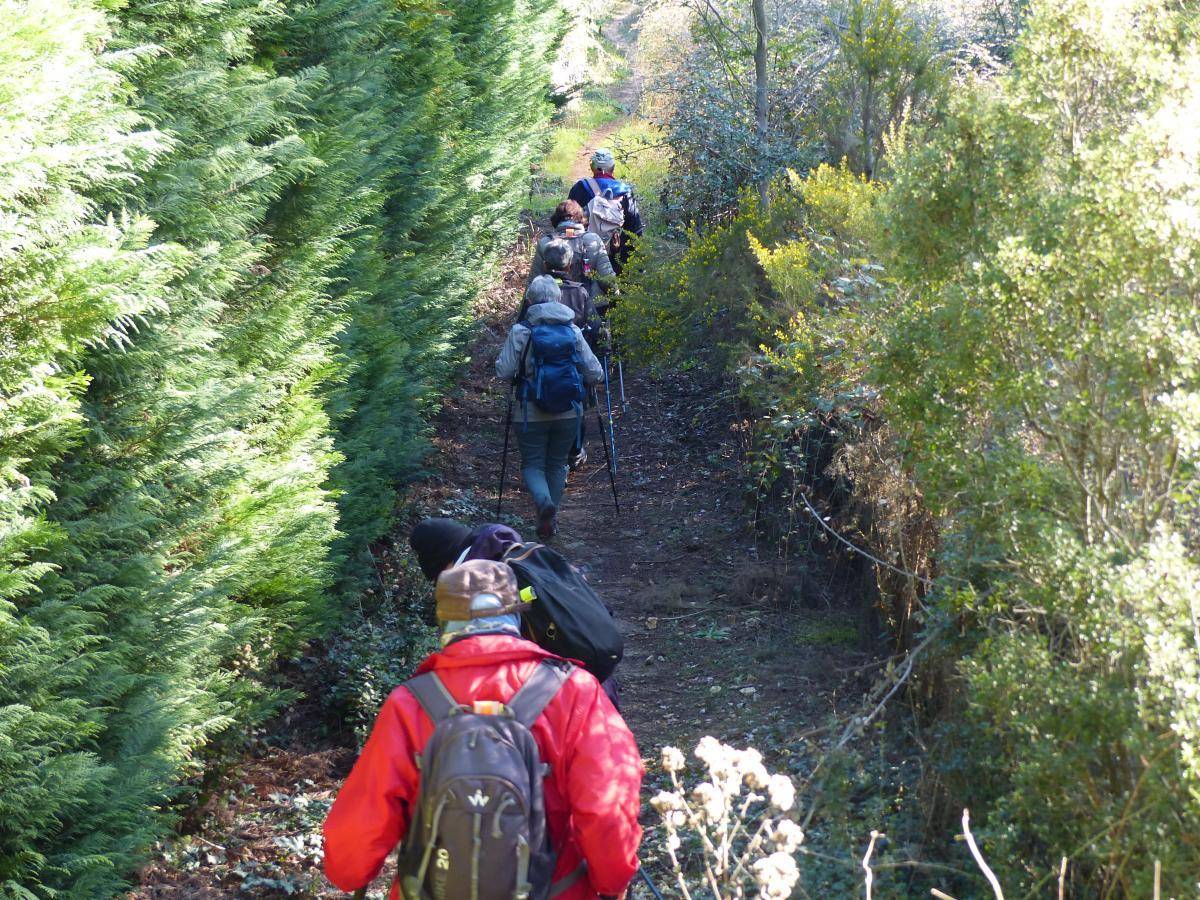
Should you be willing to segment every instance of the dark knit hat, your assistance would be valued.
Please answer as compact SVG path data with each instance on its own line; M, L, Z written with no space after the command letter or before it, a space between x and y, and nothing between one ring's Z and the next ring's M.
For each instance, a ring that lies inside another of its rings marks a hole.
M448 566L454 563L461 554L472 532L469 528L451 519L443 518L428 518L419 523L413 530L409 542L425 577L432 581Z

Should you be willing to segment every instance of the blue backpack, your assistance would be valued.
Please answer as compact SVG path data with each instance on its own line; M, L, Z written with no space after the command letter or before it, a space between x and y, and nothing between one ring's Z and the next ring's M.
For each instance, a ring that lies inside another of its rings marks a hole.
M526 403L531 401L543 412L551 414L564 413L573 409L581 416L586 393L579 366L574 326L570 323L540 323L529 327L531 332L525 354L532 363L532 373L523 375L520 392L521 399ZM527 367L522 365L523 374Z

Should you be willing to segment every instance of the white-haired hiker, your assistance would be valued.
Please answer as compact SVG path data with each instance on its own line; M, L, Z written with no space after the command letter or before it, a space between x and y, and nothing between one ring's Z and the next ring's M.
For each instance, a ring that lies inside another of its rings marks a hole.
M553 536L569 467L568 458L580 430L587 387L603 379L603 368L574 322L575 313L559 301L561 288L552 276L539 276L532 281L526 293L528 308L524 318L512 327L496 362L497 377L517 386L515 430L522 459L522 478L537 510L538 536L543 540Z

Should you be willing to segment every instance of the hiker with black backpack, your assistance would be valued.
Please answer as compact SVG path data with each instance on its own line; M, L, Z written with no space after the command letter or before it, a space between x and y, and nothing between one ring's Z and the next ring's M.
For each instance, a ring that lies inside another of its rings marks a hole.
M389 852L402 840L392 900L590 900L623 895L638 869L640 787L644 768L634 738L591 674L519 637L518 615L524 607L514 570L499 562L473 560L448 569L439 576L435 594L443 648L419 665L416 676L392 691L324 824L325 873L342 891L362 890L379 873Z
M580 433L588 387L604 378L604 369L575 323L575 312L560 302L561 290L553 277L543 275L533 279L526 293L528 305L524 318L512 327L495 365L498 378L514 385L516 417L514 425L522 460L522 478L536 508L538 539L550 539L557 531L557 516L567 478L570 453Z
M589 287L593 298L599 307L603 307L604 301L601 294L615 286L615 272L604 241L597 235L587 230L587 217L582 207L572 199L560 202L551 215L550 222L553 230L539 238L535 249L530 271L529 280L548 272L544 257L545 246L555 240L565 241L572 249L572 260L569 275L572 280L583 283Z
M644 232L644 226L633 186L614 176L615 161L611 150L597 149L590 158L591 177L580 179L570 190L568 198L576 202L585 211L588 231L597 234L603 241L616 274L621 273L634 243Z
M428 518L415 525L408 540L423 574L432 582L444 571L467 560L480 559L504 562L516 573L519 587L530 606L522 613L521 634L558 656L581 662L598 680L613 705L619 710L619 687L614 673L623 656L624 639L611 610L590 586L581 572L552 548L523 541L519 533L503 524L485 524L472 529L449 518Z
M601 323L599 314L593 298L593 292L589 284L576 278L574 269L575 255L570 242L554 238L539 246L543 274L552 278L558 283L560 293L559 302L571 309L575 313L574 324L581 329L591 348L595 351ZM528 310L529 300L526 295L518 312L517 321L524 319Z

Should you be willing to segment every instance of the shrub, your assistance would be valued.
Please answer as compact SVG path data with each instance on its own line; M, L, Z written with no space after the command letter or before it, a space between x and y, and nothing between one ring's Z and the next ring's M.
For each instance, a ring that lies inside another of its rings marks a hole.
M931 810L972 805L1005 884L1035 893L1057 877L1060 858L1069 858L1067 886L1085 896L1149 894L1156 860L1167 891L1186 892L1200 863L1189 835L1197 830L1195 754L1196 569L1196 299L1200 294L1200 162L1194 122L1200 121L1195 9L1149 1L1034 3L1009 72L962 81L933 118L894 135L881 185L859 180L846 169L818 168L794 183L799 203L693 237L694 246L745 272L745 245L766 282L725 285L705 272L684 284L677 261L662 289L681 288L681 311L637 295L633 312L650 309L683 332L693 316L764 350L741 358L743 392L760 411L755 474L764 485L793 478L851 499L838 523L888 564L935 580L931 595L914 578L878 572L900 639L919 621L955 622L957 635L941 642L938 667L922 673L924 706L938 733L925 787ZM789 313L786 321L752 315L758 309ZM772 234L764 222L789 222Z
M878 555L918 572L935 549L941 611L970 627L952 647L960 656L958 698L970 711L965 721L944 720L932 777L945 799L987 811L983 823L1005 882L1034 891L1056 877L1059 857L1070 859L1070 883L1079 893L1148 893L1155 859L1178 890L1197 866L1194 848L1177 837L1195 829L1190 719L1195 637L1188 597L1193 579L1195 471L1190 410L1196 355L1189 311L1197 293L1197 143L1183 137L1196 105L1194 43L1179 39L1195 21L1155 2L1105 6L1080 2L1036 7L1009 74L958 92L940 124L892 154L892 182L865 190L817 171L802 186L811 230L805 252L760 248L763 267L780 291L805 290L808 275L837 275L768 352L752 383L774 406L780 444L805 414L843 432L833 471L845 474L875 521L933 518L938 543L911 541L917 532L902 529L873 542ZM865 449L871 449L897 484L891 495L878 494ZM880 261L868 280L855 278L856 258ZM886 423L886 434L851 414L857 401L861 412ZM961 706L927 710L956 716Z
M557 35L556 10L518 1L392 4L389 0L131 0L0 3L0 115L8 126L0 142L3 245L0 297L0 784L0 894L109 896L119 891L150 842L170 826L181 777L195 775L218 741L236 748L248 728L288 697L264 686L276 660L295 656L338 617L336 581L353 584L354 556L392 523L398 490L420 470L428 415L458 360L471 299L510 233L546 113L547 61Z

